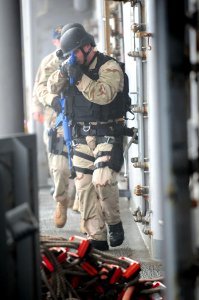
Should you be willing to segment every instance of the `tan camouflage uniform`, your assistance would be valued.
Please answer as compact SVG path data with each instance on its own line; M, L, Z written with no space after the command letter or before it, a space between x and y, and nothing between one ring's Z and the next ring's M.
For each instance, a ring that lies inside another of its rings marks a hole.
M108 167L95 169L92 175L76 172L77 176L75 179L76 191L80 201L80 208L81 216L84 221L84 226L90 238L96 240L103 241L107 241L107 234L106 223L109 225L114 225L120 222L119 201L119 195L117 181L117 173ZM123 73L118 63L113 60L110 60L100 67L99 72L99 78L96 82L84 74L80 82L76 85L79 91L90 101L98 104L105 105L113 101L118 92L123 90ZM99 151L108 151L112 149L112 144L105 143L96 145L96 138L93 136L86 136L87 144L79 144L75 146L75 150L89 155L95 157ZM66 85L66 79L62 77L59 71L56 71L50 76L47 84L49 92L54 93L59 93ZM111 158L108 156L99 157L94 163L78 156L74 155L73 158L73 165L77 167L93 169L96 162L103 161L107 161ZM98 59L96 57L88 69L94 68Z
M43 59L40 65L36 75L33 91L34 112L44 112L44 142L47 148L49 168L54 184L54 191L53 196L54 200L68 206L72 205L68 200L74 200L75 195L75 191L74 184L72 180L69 181L69 177L68 158L62 155L57 155L48 152L48 139L49 141L48 130L54 127L57 114L52 108L51 104L54 98L60 95L55 93L53 94L48 92L47 87L47 81L49 77L53 72L59 68L59 60L56 55L56 52L54 51ZM63 129L61 125L57 131L57 136L63 137ZM66 146L64 146L64 152L68 152ZM70 183L70 193L68 196L69 188ZM62 228L61 224L57 226Z

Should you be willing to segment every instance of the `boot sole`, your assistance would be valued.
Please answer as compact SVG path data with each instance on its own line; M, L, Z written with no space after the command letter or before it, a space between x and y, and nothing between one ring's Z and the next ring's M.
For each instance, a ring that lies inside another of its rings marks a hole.
M116 247L122 245L123 241L125 240L123 239L118 241L114 243L113 244L110 240L110 246L112 247Z
M105 246L105 244L103 245L99 245L98 242L98 241L93 240L89 240L91 241L91 244L93 248L98 250L101 251L108 251L109 249L108 242Z
M55 227L59 228L63 228L65 225L66 224L62 225L56 225L55 223Z

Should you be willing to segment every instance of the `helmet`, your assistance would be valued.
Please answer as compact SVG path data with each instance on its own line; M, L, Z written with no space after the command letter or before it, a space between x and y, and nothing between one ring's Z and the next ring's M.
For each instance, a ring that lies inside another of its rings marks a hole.
M93 47L95 44L94 39L92 35L88 34L84 29L76 27L72 28L71 28L64 33L60 40L61 44L61 48L63 52L63 53L68 54L72 51L74 51L82 47L87 44L91 44Z
M82 29L85 30L82 24L78 23L69 23L65 25L64 25L61 31L61 36L68 30L72 28L77 27Z
M64 25L58 25L57 27L53 29L52 34L52 38L55 39L60 39L61 37L61 33L63 26Z

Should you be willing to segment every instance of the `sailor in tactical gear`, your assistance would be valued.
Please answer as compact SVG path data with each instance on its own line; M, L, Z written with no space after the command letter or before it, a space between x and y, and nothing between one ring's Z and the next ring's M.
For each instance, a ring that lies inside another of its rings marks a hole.
M121 129L124 123L124 115L123 100L124 74L118 62L112 58L96 51L93 37L84 30L80 28L71 28L61 36L61 49L65 55L73 55L75 58L72 64L67 60L62 64L61 68L52 74L48 80L47 86L50 93L58 93L63 92L68 97L66 110L68 117L71 121L73 144L73 164L76 175L75 180L76 192L80 201L80 211L88 237L91 241L94 248L104 251L109 249L109 244L113 247L121 245L124 240L124 232L120 215L119 202L119 193L117 181L117 177L123 163L123 137Z
M73 206L74 211L79 209L79 203L77 198L75 198L75 190L74 181L68 178L70 174L69 171L67 149L66 145L64 144L63 131L62 125L55 128L56 119L58 114L61 112L60 95L55 93L53 94L49 93L47 89L47 80L52 73L59 68L60 61L57 55L57 49L60 49L60 36L69 29L78 26L84 30L84 27L78 23L70 23L64 26L60 25L53 30L52 38L52 42L56 49L56 50L46 56L41 62L36 75L33 90L33 98L34 110L33 115L35 120L42 121L44 117L44 140L47 150L49 169L54 186L53 197L56 202L56 206L54 214L54 222L55 226L61 228L65 225L67 217L67 208ZM85 232L81 225L80 231Z

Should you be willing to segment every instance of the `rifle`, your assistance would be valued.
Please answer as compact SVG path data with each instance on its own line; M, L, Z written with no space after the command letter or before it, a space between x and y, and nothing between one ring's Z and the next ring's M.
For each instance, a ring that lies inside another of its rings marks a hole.
M72 50L71 54L68 59L67 62L68 65L72 65L76 64L76 58L74 53ZM74 79L75 78L71 77L69 79L70 86L74 86Z
M66 144L68 152L68 156L69 166L70 172L72 169L71 151L71 146L72 140L71 135L70 124L68 120L67 116L65 112L65 104L66 98L62 96L64 95L62 94L60 99L61 109L62 107L61 113L57 116L56 120L55 127L56 128L62 124L64 133L64 143Z
M72 141L71 134L70 123L67 116L66 109L66 101L70 101L72 100L68 98L71 96L67 97L64 97L62 92L60 100L61 108L61 113L57 116L56 120L55 127L56 128L61 125L63 126L64 136L64 142L67 147L68 153L68 157L70 173L70 178L74 178L75 177L75 173L73 168L71 156L71 147ZM67 64L71 65L76 63L76 59L73 51L67 61ZM70 86L74 86L74 78L71 78L70 76L69 80ZM58 55L57 55L58 57L60 56Z

